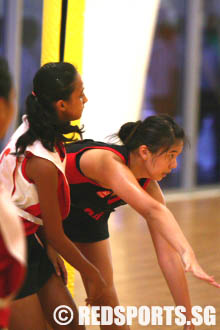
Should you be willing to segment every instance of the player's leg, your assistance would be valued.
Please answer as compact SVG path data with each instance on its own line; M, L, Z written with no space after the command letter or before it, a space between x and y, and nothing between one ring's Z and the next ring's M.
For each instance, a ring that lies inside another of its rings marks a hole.
M107 286L102 297L95 302L94 305L101 306L109 306L114 307L119 305L119 301L115 287L113 277L113 271L112 258L110 245L109 238L101 241L90 243L75 243L80 250L91 263L93 263L100 271L103 277L106 282ZM130 328L126 326L107 325L105 327L104 325L100 327L103 330L107 329L110 330L114 330L119 328L124 330L128 330ZM83 282L86 290L87 290L87 283L86 279L82 277Z

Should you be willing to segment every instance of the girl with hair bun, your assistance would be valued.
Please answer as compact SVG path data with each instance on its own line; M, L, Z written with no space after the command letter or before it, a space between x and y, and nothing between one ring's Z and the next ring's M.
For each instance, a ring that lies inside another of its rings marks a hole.
M65 269L58 253L80 272L88 280L88 299L92 301L101 295L105 284L98 268L88 261L63 232L62 221L68 214L70 205L69 188L65 175L66 156L63 142L69 140L62 135L68 133L82 133L77 126L71 126L69 122L80 118L87 99L84 93L83 83L80 76L74 66L69 63L49 63L42 66L36 74L33 81L33 92L26 98L26 114L23 118L23 122L13 135L1 156L0 173L3 184L7 187L10 192L12 200L18 208L18 213L22 220L27 238L28 259L27 276L23 286L12 305L10 329L17 330L23 329L42 330L46 329L46 320L54 330L64 328L55 321L52 314L58 305L69 305L74 312L74 318L70 324L66 325L64 329L86 329L78 324L77 309L64 283L66 279Z
M159 263L166 279L176 304L185 306L187 320L191 320L191 305L184 271L190 271L195 276L219 288L220 287L211 276L207 275L199 265L192 249L184 236L173 215L165 205L164 197L157 182L161 180L177 166L177 157L182 151L185 140L184 131L173 119L165 115L147 117L144 121L130 122L123 125L118 134L123 145L110 144L88 140L80 141L76 143L67 145L67 159L66 174L70 185L71 201L71 208L68 218L63 222L66 235L75 243L80 250L100 271L107 284L104 295L95 301L95 305L114 306L120 305L113 280L113 272L108 227L108 219L112 210L121 205L128 204L144 217L149 227L156 251ZM82 276L83 282L86 290L88 289L87 280ZM117 329L117 325L107 326L110 330ZM193 329L193 325L184 327L184 329ZM125 325L120 329L129 329ZM167 262L168 258L173 262ZM105 325L100 328L105 329Z

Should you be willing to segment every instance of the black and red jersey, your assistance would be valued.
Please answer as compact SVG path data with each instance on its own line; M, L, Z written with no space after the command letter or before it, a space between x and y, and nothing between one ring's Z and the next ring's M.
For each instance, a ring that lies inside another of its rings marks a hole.
M116 196L111 189L107 189L98 184L94 181L86 177L82 172L80 168L80 158L85 151L89 149L103 149L108 150L118 155L127 166L129 162L129 152L125 146L104 143L91 140L84 140L69 144L66 147L67 155L66 172L66 176L70 186L71 208L68 218L87 218L93 219L96 221L103 220L107 220L111 212L115 211L115 208L126 204L120 197ZM138 180L143 189L147 186L149 179L143 178Z

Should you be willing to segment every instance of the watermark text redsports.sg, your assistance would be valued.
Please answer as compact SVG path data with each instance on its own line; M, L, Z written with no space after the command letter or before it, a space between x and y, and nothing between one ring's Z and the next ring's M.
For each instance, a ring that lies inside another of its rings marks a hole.
M216 325L216 309L212 306L204 306L206 307L196 306L192 306L192 316L191 320L187 320L185 315L186 309L184 306L142 306L138 307L134 306L117 306L113 308L109 306L94 306L90 307L86 306L79 306L78 310L79 312L79 325L110 325L114 324L120 326L125 325L132 325L134 320L137 320L139 325L144 326L173 325L181 326L193 324L193 325L198 326L204 325L209 326ZM65 305L59 305L54 311L53 315L55 322L61 325L66 325L71 323L74 318L74 314L71 308Z

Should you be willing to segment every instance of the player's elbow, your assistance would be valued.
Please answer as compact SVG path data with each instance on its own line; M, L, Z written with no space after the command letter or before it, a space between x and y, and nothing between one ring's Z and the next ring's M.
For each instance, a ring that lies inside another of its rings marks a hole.
M162 243L164 244L159 244L159 246L156 246L156 251L158 263L161 269L167 268L166 267L171 269L179 265L180 259L179 255L175 249L173 247L166 243L167 244Z
M165 217L167 212L167 209L165 205L160 203L154 202L153 202L145 209L144 214L144 216L146 220L151 222L154 221L154 222L161 218L161 217Z

